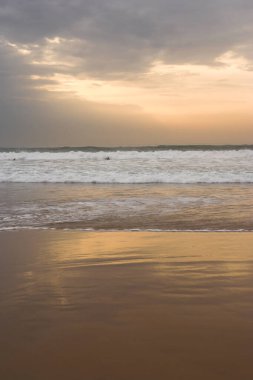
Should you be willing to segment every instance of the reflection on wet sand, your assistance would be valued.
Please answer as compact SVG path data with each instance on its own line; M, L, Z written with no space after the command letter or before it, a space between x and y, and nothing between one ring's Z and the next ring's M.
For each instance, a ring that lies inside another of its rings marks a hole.
M90 380L193 379L224 380L253 378L252 351L253 325L252 319L253 313L252 297L253 293L253 235L249 233L143 233L125 232L89 233L50 231L0 233L1 251L0 255L1 337L1 357L0 378L5 380L84 379Z

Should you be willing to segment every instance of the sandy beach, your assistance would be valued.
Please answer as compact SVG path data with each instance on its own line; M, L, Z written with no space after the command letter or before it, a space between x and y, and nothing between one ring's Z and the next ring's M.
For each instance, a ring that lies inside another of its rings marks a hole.
M0 232L0 285L1 307L0 315L1 331L1 355L0 378L6 380L53 380L60 379L115 380L188 379L225 380L240 379L247 380L253 378L252 351L253 327L252 317L253 313L252 297L253 293L253 261L252 257L253 235L249 233L198 233L104 232L28 231Z

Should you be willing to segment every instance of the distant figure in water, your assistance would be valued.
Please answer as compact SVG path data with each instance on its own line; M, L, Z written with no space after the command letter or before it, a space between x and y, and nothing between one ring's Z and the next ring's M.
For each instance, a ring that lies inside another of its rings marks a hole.
M110 157L108 156L104 159L106 160L110 160Z

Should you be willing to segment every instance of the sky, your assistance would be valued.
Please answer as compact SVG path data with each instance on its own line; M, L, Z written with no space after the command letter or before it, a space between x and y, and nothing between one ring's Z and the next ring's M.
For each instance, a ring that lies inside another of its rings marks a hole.
M43 146L80 146L91 145L104 146L127 145L186 144L253 144L253 0L76 0L0 0L0 147Z

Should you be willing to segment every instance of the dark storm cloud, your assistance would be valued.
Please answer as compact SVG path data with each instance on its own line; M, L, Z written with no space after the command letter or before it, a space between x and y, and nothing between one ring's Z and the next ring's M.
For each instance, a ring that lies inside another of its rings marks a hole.
M59 36L71 41L62 47L62 53L67 52L69 57L78 58L78 71L100 76L116 74L120 75L129 72L140 72L149 66L152 61L159 59L169 63L183 63L187 62L213 64L216 57L228 50L239 50L247 56L251 54L253 25L253 2L246 0L214 0L209 2L201 0L158 0L154 1L146 0L90 0L82 1L74 0L70 1L62 0L19 0L5 1L1 0L0 11L0 33L8 39L22 43L35 43L44 44L43 40L47 37Z

